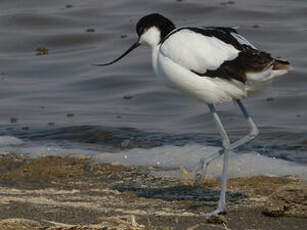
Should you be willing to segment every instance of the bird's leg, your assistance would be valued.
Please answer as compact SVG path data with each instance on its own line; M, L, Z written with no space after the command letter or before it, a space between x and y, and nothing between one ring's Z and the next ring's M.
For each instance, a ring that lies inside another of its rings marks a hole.
M202 157L200 160L200 161L197 166L193 169L192 174L193 179L194 177L194 181L200 184L203 183L207 174L207 170L210 162L211 162L219 157L224 154L225 149L223 148L215 152L207 157Z
M259 133L258 129L256 125L240 100L236 101L240 108L242 112L250 127L250 131L249 134L236 141L229 146L231 150L236 148L254 139ZM193 171L193 175L194 179L196 179L201 183L204 181L207 171L208 166L210 162L216 159L224 153L224 148L217 151L207 157L204 157L200 159L200 163L198 165Z
M240 139L232 144L231 147L233 149L238 147L248 142L249 142L255 138L259 133L259 131L256 125L249 114L245 107L240 100L238 100L236 101L240 108L243 114L251 128L249 134Z
M222 182L219 200L218 206L216 210L210 213L204 215L208 216L221 213L222 212L226 211L226 200L225 195L226 195L227 175L227 171L229 158L230 148L230 141L228 136L220 119L213 104L208 104L210 111L212 114L217 126L219 133L222 138L222 143L224 151L224 158L223 167L222 178Z

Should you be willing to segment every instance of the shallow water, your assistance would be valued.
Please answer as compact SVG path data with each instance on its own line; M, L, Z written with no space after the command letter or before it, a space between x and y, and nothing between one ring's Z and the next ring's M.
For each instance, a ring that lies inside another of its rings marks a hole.
M200 149L209 145L219 146L219 140L214 123L206 106L165 87L155 78L151 66L151 51L147 48L139 48L125 59L113 66L102 68L92 66L92 64L111 60L131 45L136 39L135 24L142 15L152 12L160 12L173 20L178 26L193 25L240 26L239 31L259 48L269 51L275 56L279 56L289 60L294 68L290 73L276 81L263 93L244 101L259 127L261 134L257 140L242 148L239 152L277 158L298 163L297 168L307 164L307 81L306 77L307 29L307 4L305 0L217 1L152 1L148 2L133 0L125 1L73 0L67 1L9 0L2 0L0 4L0 72L1 90L0 131L1 135L18 137L25 142L20 145L7 146L6 138L2 145L1 150L10 150L23 153L37 150L37 154L52 154L58 151L62 154L79 150L87 154L97 154L105 152L122 152L129 148L141 148L151 152L145 159L151 159L159 147L167 146L168 150L179 154L174 162L178 165L190 165L195 161L189 162L189 146L195 144L194 148ZM237 106L230 103L217 106L222 118L233 139L237 138L248 131ZM48 55L37 55L36 48L48 48ZM128 163L147 164L145 160ZM256 166L263 163L253 158ZM178 150L178 146L182 146L183 151Z

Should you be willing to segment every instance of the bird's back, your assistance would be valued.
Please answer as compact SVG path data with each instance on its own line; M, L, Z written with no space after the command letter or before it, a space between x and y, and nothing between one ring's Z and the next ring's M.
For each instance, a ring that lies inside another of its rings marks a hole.
M249 94L262 89L275 77L286 73L290 68L289 63L284 61L273 58L269 53L259 50L233 28L221 27L206 27L202 28L196 27L184 27L176 29L171 32L161 41L159 50L160 62L160 68L164 74L167 83L173 87L192 95L206 102L216 103L230 100L243 98ZM176 68L182 70L174 74ZM166 65L163 63L174 63Z
M182 27L173 31L161 41L161 45L160 49L161 53L169 58L173 61L201 77L221 78L229 80L236 80L245 83L252 81L261 81L270 80L275 77L286 73L290 68L289 62L276 59L272 57L269 53L259 50L233 28L225 27Z

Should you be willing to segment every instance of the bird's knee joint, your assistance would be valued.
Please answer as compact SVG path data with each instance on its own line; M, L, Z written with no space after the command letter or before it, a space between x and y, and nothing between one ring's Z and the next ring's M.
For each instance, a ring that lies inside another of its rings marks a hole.
M226 142L228 143L223 143L223 147L225 151L227 151L231 150L231 146L230 142Z
M257 129L253 129L250 134L251 137L254 138L258 136L259 134L259 130Z

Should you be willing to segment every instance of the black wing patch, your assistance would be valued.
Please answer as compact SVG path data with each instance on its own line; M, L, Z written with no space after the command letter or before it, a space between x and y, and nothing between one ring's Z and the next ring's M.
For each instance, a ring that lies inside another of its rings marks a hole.
M205 36L210 37L215 37L224 42L233 46L237 49L240 50L244 50L244 45L240 44L237 39L231 35L232 31L233 33L237 33L237 31L236 30L232 28L222 27L207 27L203 29L201 28L188 28L191 30L197 33L199 33Z
M199 73L195 71L190 70L200 76L207 77L217 77L225 79L230 80L234 79L245 83L247 79L246 76L247 73L258 72L264 71L271 66L274 62L274 60L269 53L264 52L250 48L240 52L237 58L229 61L225 61L218 69L214 70L208 70L203 73Z

